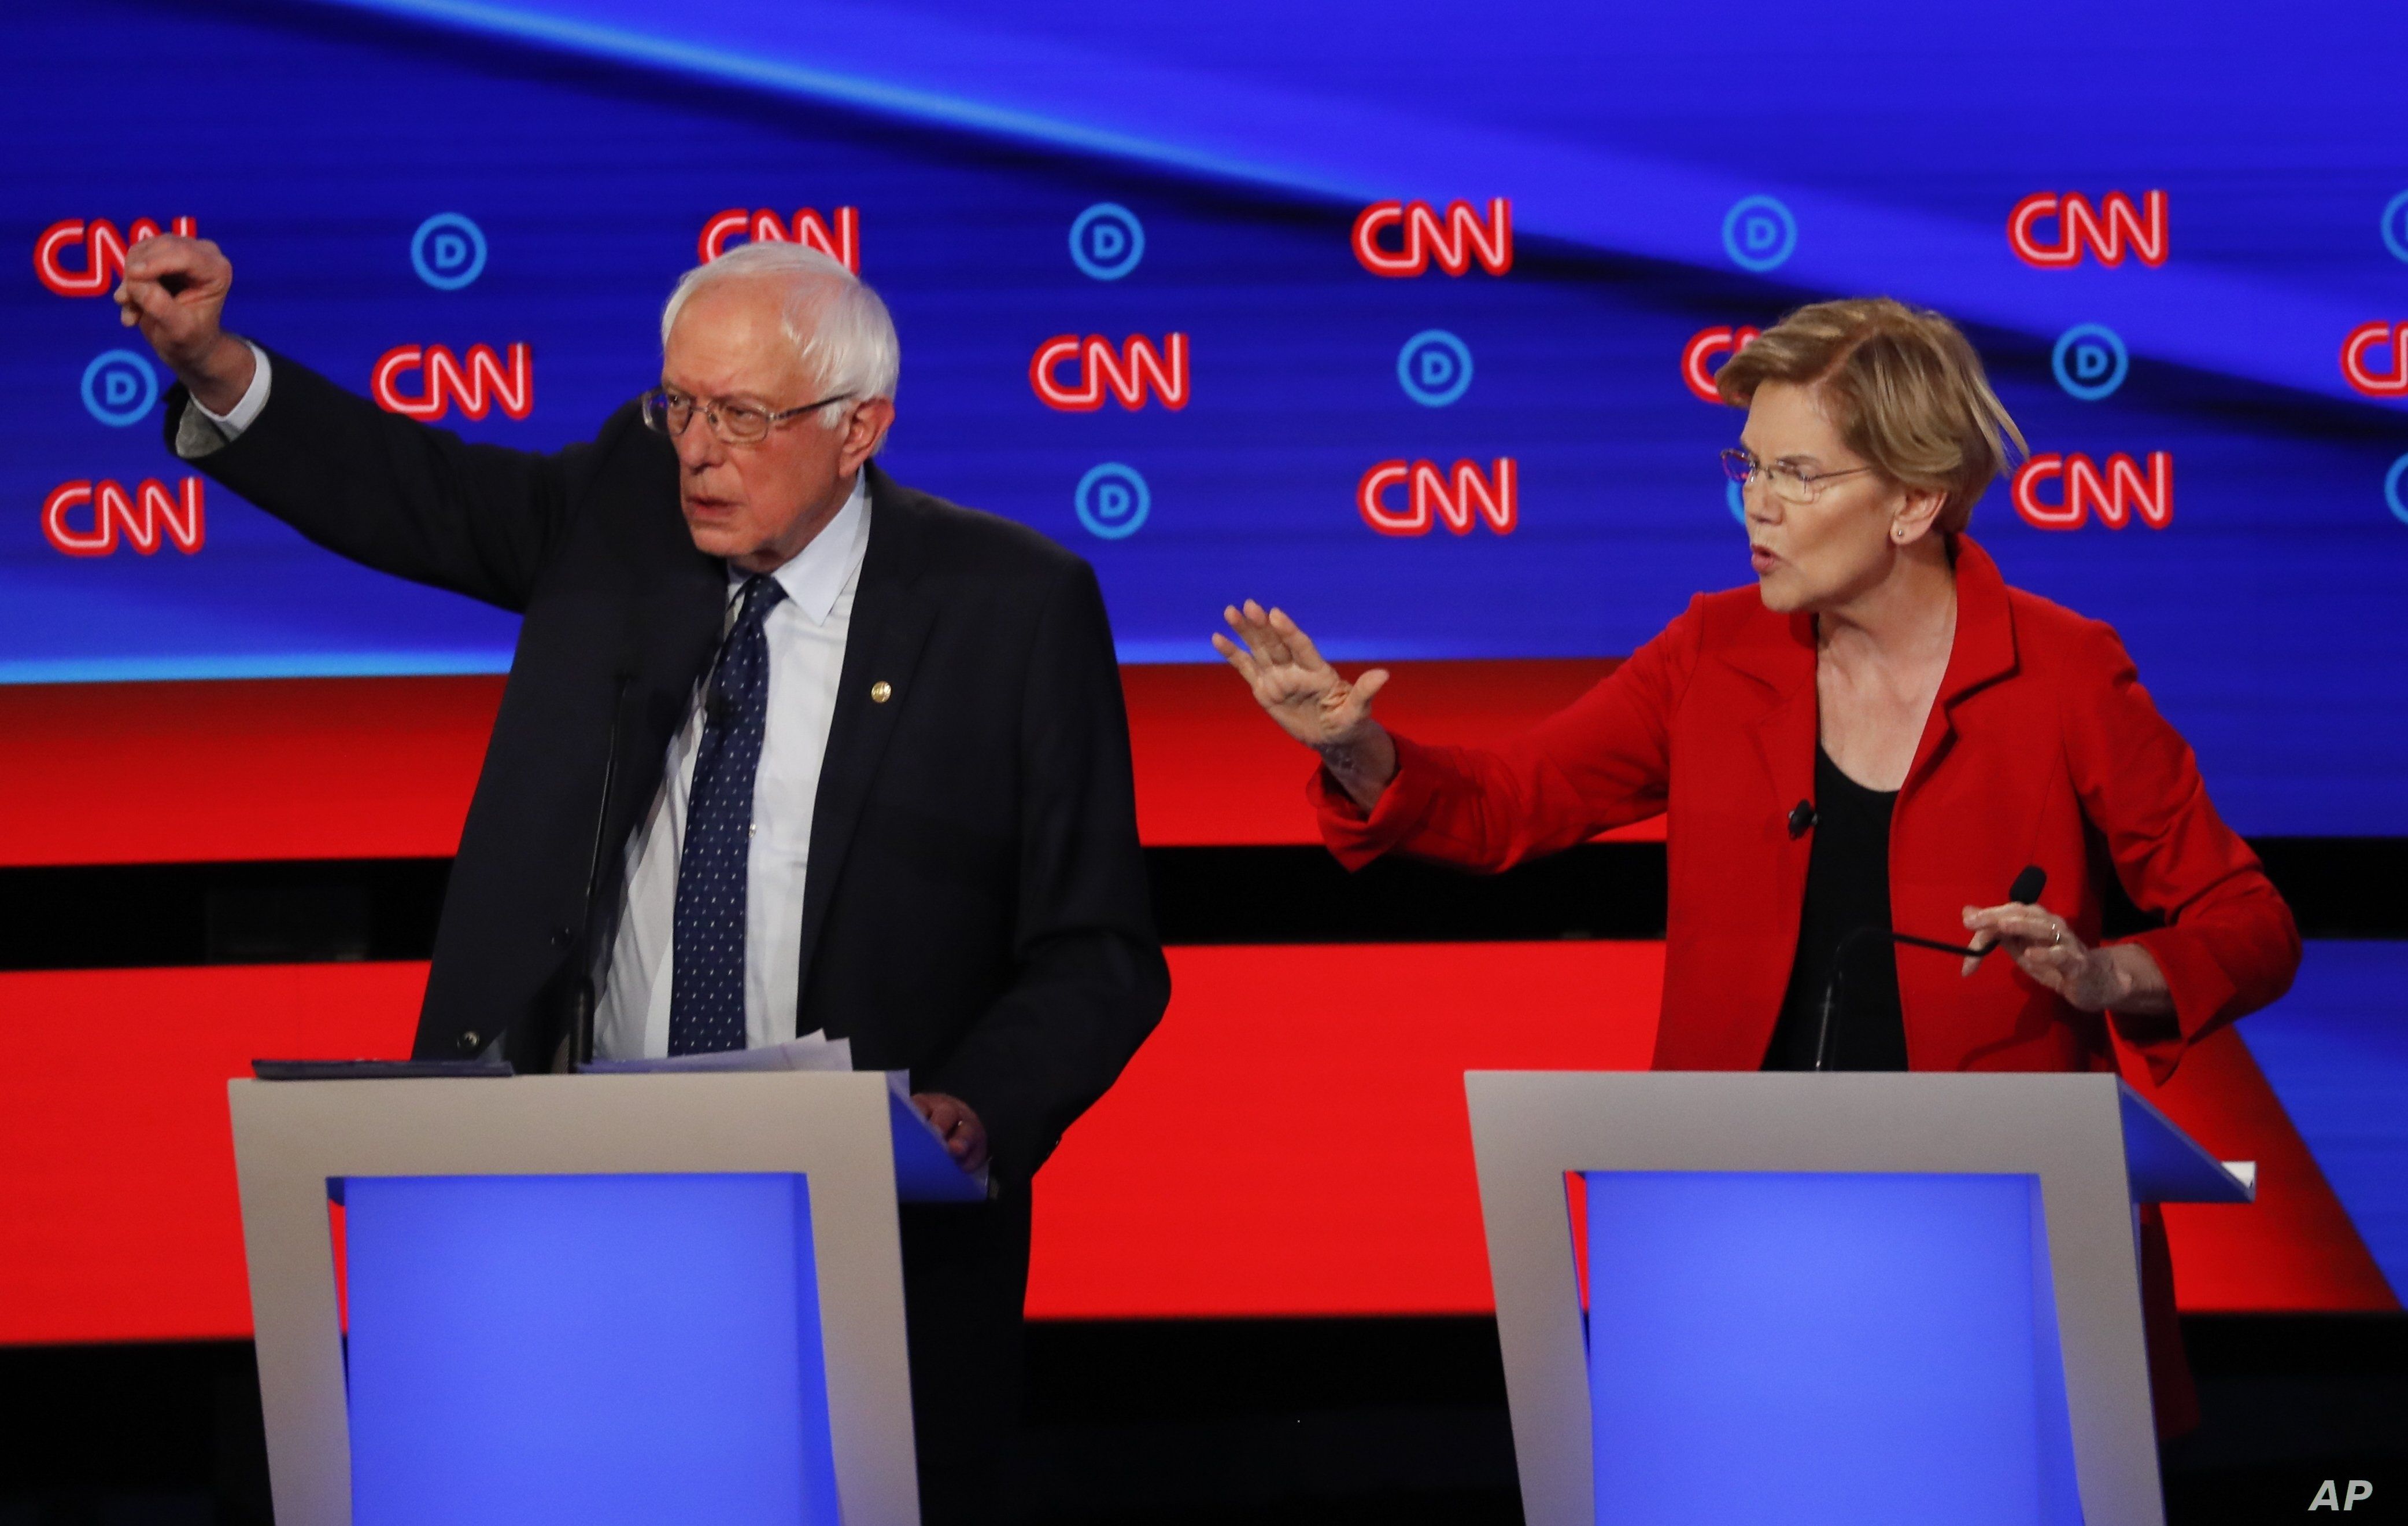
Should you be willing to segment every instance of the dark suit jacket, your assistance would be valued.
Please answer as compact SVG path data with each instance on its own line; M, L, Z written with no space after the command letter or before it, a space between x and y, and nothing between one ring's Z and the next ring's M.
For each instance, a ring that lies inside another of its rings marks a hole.
M914 1087L960 1096L987 1125L997 1175L1025 1183L1068 1126L1109 1086L1165 1010L1168 990L1137 837L1125 714L1106 614L1091 568L1029 529L901 487L871 465L869 534L816 802L806 885L797 1029L850 1038L858 1067L910 1070ZM591 442L549 456L477 444L380 410L278 354L267 407L240 437L194 465L330 550L374 568L522 612L524 622L442 912L415 1052L428 1058L476 1054L496 1038L521 1069L546 1069L558 1047L606 760L617 734L617 780L609 807L603 900L615 899L624 877L618 857L660 785L666 752L719 641L726 595L724 562L695 550L678 508L675 451L625 406ZM165 409L171 444L185 401L179 387ZM593 911L599 939L616 908Z

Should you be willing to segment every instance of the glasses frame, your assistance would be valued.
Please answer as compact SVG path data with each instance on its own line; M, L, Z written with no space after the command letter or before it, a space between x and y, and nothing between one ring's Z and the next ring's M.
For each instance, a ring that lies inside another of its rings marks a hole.
M1719 454L1726 475L1743 488L1761 477L1768 494L1792 505L1811 505L1819 499L1826 482L1878 469L1870 466L1829 471L1809 471L1779 463L1764 463L1742 447L1725 448ZM1795 493L1779 490L1774 484L1784 478L1796 484Z
M663 386L643 393L638 404L642 420L649 428L672 439L681 437L697 415L705 419L714 437L727 445L758 444L783 423L856 396L845 391L794 409L767 411L725 399L705 399L690 397ZM724 416L724 410L739 409L765 421L758 435L741 436L730 432ZM672 428L670 413L681 402L687 412L685 424Z

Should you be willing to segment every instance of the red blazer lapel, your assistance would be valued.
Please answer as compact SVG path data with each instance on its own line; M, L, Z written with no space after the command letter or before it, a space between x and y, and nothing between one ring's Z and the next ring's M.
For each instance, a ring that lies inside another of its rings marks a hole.
M1956 736L1952 711L1961 700L2016 671L2017 655L2013 617L2006 587L1995 563L1969 536L1957 538L1956 561L1957 616L1950 659L1899 797L1901 807L1945 754Z
M1760 607L1721 655L1726 663L1753 683L1754 711L1743 701L1738 716L1755 743L1775 812L1784 816L1798 802L1812 800L1818 711L1815 690L1815 657L1812 616L1775 614Z

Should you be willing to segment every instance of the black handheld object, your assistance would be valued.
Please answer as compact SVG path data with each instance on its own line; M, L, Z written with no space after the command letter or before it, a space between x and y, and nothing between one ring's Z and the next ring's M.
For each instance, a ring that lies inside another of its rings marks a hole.
M507 1077L515 1073L509 1061L464 1059L409 1060L378 1059L253 1059L251 1066L255 1079L275 1081L306 1080L384 1079L423 1077Z
M1893 943L1979 959L1998 944L1994 943L1983 948L1955 944L1875 927L1865 927L1849 933L1839 944L1818 1004L1818 1030L1813 1069L1819 1072L1829 1069L1829 1037L1847 957L1862 941L1885 939ZM2009 902L2034 905L2044 888L2047 875L2040 866L2028 865L2016 875L2008 893Z
M593 1060L595 1010L599 1000L593 971L594 908L606 858L608 826L619 757L622 711L631 675L624 670L616 675L600 797L596 811L578 931L573 946L567 1029L570 1044L569 1065L571 1071Z
M2036 904L2046 885L2047 878L2046 871L2039 866L2031 865L2025 868L2014 879L2008 894L2009 902L2024 904Z

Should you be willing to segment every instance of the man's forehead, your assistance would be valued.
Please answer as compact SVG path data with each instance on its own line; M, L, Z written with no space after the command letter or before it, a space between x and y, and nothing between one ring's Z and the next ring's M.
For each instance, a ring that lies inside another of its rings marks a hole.
M738 280L705 287L691 297L673 324L664 351L664 372L696 373L685 380L745 381L754 385L782 383L793 380L801 367L801 358L784 330L784 295L774 281Z

